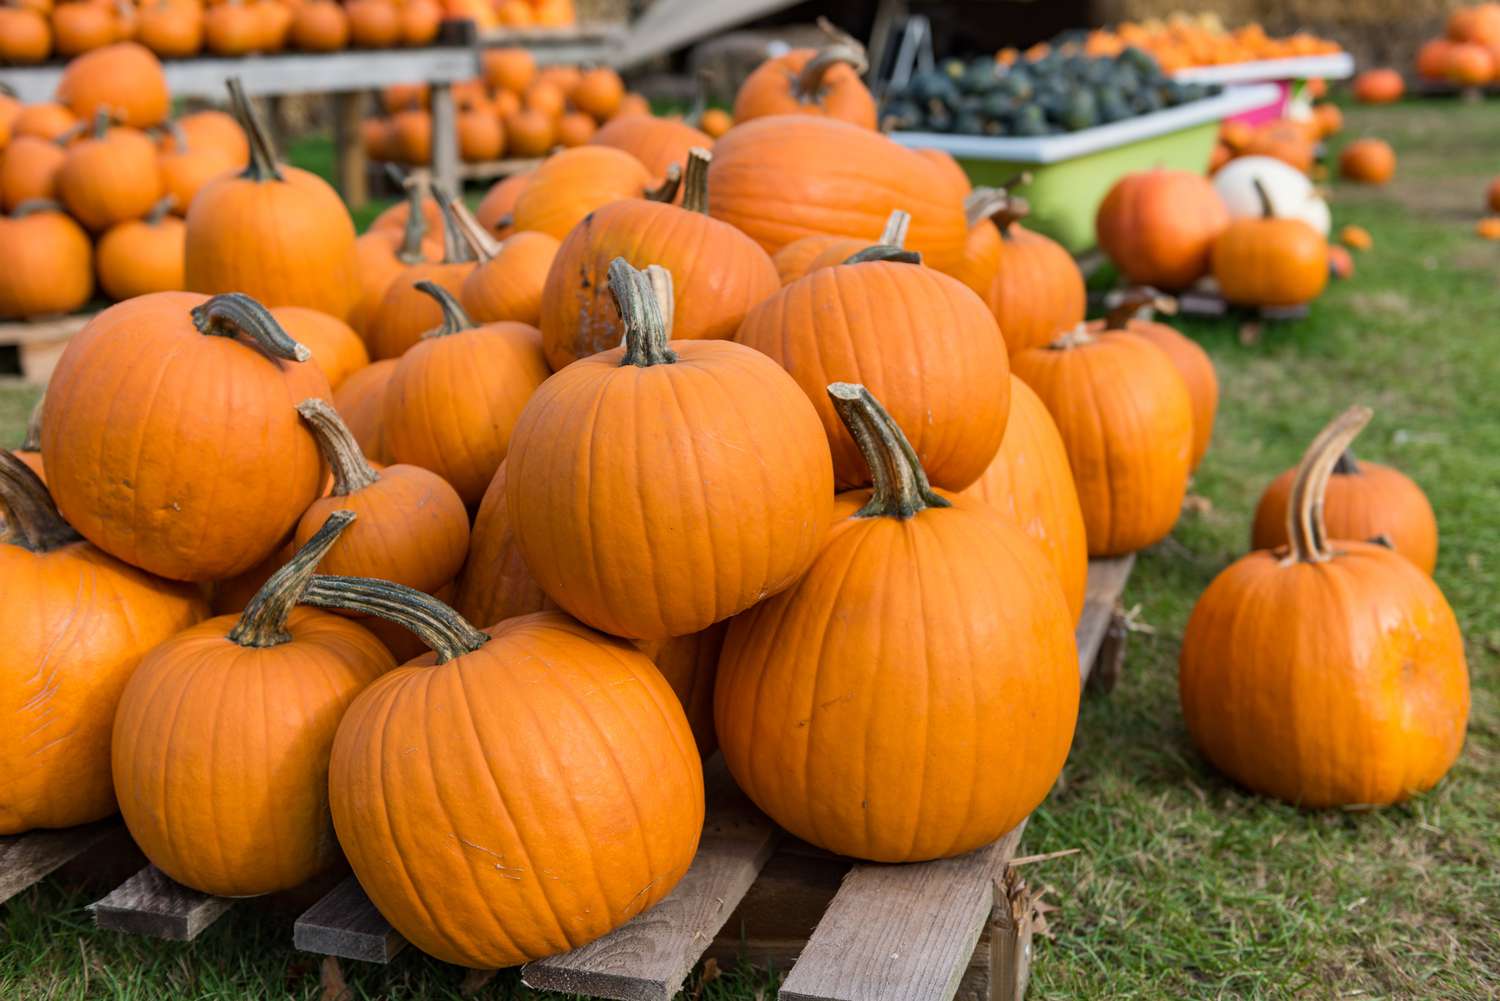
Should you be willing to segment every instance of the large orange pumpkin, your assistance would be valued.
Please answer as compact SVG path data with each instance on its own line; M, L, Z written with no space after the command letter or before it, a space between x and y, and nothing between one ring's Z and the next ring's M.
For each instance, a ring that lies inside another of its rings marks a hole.
M531 174L531 179L518 195L514 208L514 225L517 230L538 230L561 240L590 213L612 202L624 199L647 197L669 201L676 194L677 184L671 181L660 191L648 190L652 180L649 170L638 160L621 150L604 146L582 146L563 150L549 158Z
M815 234L860 237L879 232L892 210L903 209L912 216L907 245L931 267L947 272L961 261L968 232L963 206L940 169L920 154L903 148L875 132L842 121L810 116L773 116L738 125L716 143L709 180L710 214L740 228L773 255L792 240Z
M1026 349L1011 358L1015 373L1038 394L1054 418L1065 445L1083 513L1090 556L1121 556L1162 540L1175 525L1186 490L1193 444L1192 404L1186 385L1167 355L1151 341L1127 331L1097 337L1081 327L1059 337L1046 347Z
M851 39L837 41L820 49L796 49L765 61L745 79L736 96L732 113L737 123L763 117L795 114L831 117L873 130L877 123L876 102L860 78L869 67L863 48Z
M57 174L58 195L70 214L91 231L101 232L118 223L143 217L160 198L162 190L155 146L144 133L134 128L109 126L109 112L102 110L97 114L90 133L69 146L65 159Z
M1230 224L1229 212L1211 182L1201 175L1177 170L1155 169L1126 175L1111 188L1097 210L1096 225L1100 246L1130 282L1170 289L1186 288L1209 271L1212 244Z
M103 234L96 249L96 264L100 286L110 298L118 301L155 292L181 290L184 285L185 224L181 218L168 214L175 200L169 195L158 201L144 219L118 223Z
M592 211L562 242L551 265L540 300L543 347L554 372L577 359L618 346L624 327L610 299L608 274L613 261L620 258L640 269L657 263L672 273L674 294L670 334L673 340L726 339L734 335L748 311L780 288L775 267L764 251L741 231L708 215L707 177L711 153L695 148L689 157L683 185L685 195L681 206L627 198Z
M985 299L996 319L1010 354L1047 343L1056 335L1077 325L1084 318L1086 306L1085 280L1075 260L1059 243L1020 224L1030 212L1027 200L1001 192L979 190L967 204L972 221L965 268L959 276Z
M1226 300L1235 304L1255 306L1291 306L1307 303L1318 297L1326 286L1329 276L1327 240L1315 229L1300 219L1274 217L1271 201L1257 178L1254 182L1261 198L1264 214L1261 218L1237 218L1215 241L1212 252L1212 271Z
M187 288L209 294L238 291L273 306L303 305L347 320L360 295L354 227L344 203L327 183L314 174L276 162L269 142L236 77L228 82L236 113L252 144L251 164L242 175L221 177L199 190L187 214Z
M86 303L92 294L94 281L93 252L87 235L54 201L32 200L17 205L8 216L0 217L0 258L6 262L0 269L0 316L23 317L72 312Z
M863 387L838 382L828 388L869 464L873 490L840 496L834 524L809 570L795 585L732 621L715 682L715 723L724 758L741 789L778 824L804 840L840 854L885 862L908 862L960 854L994 841L1026 817L1050 790L1068 753L1079 703L1079 670L1070 610L1051 564L1024 532L983 503L932 489L898 425Z
M681 703L693 733L700 755L706 759L718 748L714 724L713 692L718 662L729 623L721 622L697 633L665 640L637 641L636 646L649 657L672 688Z
M621 114L611 119L598 129L589 140L590 144L614 147L635 156L653 176L653 185L664 182L673 166L683 167L692 148L711 148L714 141L712 137L684 122L648 114Z
M107 109L115 122L142 130L165 122L170 110L170 100L166 79L161 63L151 51L136 42L122 41L85 53L68 63L57 86L56 99L66 105L81 119L92 119L100 109Z
M0 711L6 720L7 737L0 744L0 834L12 835L36 828L62 828L102 819L116 810L109 760L110 735L121 690L146 651L202 618L208 609L197 587L164 581L110 557L78 537L56 511L44 485L22 461L0 449L0 512L7 530L0 547L0 576L6 583L7 600L0 602L0 629L7 638L7 655L0 666Z
M43 447L51 490L66 518L91 542L120 559L172 579L202 581L231 577L263 560L285 539L306 507L322 490L323 468L314 439L298 419L294 404L310 396L330 397L327 381L262 306L240 293L209 297L187 292L163 292L128 300L99 313L71 340L52 377L44 410Z
M123 818L135 842L151 862L179 883L210 894L241 897L291 889L335 865L340 859L328 808L328 757L340 719L359 691L395 665L391 656L371 632L347 617L295 606L318 561L354 515L344 510L333 515L321 531L260 589L241 616L217 616L185 630L148 653L121 695L112 744L114 782Z
M617 259L608 277L625 324L623 347L581 359L548 379L531 398L511 437L507 475L510 515L526 564L549 597L579 618L615 635L651 639L694 633L791 584L810 562L826 527L832 502L832 466L816 412L796 383L768 357L737 343L715 340L668 342L664 311L670 308L670 274L654 267L649 278Z
M440 959L477 968L503 967L577 948L645 911L670 892L692 862L703 822L703 777L691 731L673 691L644 654L554 612L509 619L483 634L434 599L393 585L319 577L308 598L389 616L419 633L437 652L385 676L350 706L335 740L329 777L330 801L340 844L364 890L384 917L412 944ZM393 857L411 861L398 869L388 863Z
M1253 790L1308 808L1383 805L1408 798L1435 785L1458 757L1464 740L1469 704L1469 683L1462 636L1452 610L1435 584L1406 558L1379 544L1330 538L1322 517L1324 489L1335 461L1371 414L1356 406L1337 419L1314 440L1297 471L1286 511L1287 549L1253 551L1220 573L1200 598L1185 629L1180 656L1179 692L1186 726L1205 757L1229 777Z

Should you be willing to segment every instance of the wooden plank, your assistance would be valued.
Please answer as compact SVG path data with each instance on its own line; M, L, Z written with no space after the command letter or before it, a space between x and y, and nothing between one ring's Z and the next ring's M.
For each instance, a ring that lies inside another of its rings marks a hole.
M23 834L0 837L0 904L43 879L62 866L83 854L119 829L119 822L111 820L66 829L33 831Z
M338 189L347 204L354 209L362 208L369 199L366 156L359 129L365 112L365 92L339 92L331 96L334 128L335 174Z
M955 996L994 904L994 882L1014 855L1025 825L1024 821L997 842L957 858L902 865L859 864L852 868L778 993L783 1001L947 1001Z
M521 978L528 987L629 1001L670 1001L756 879L775 847L778 831L735 787L718 755L705 767L710 799L702 840L689 872L663 901L608 935L569 953L524 965Z
M299 917L295 922L293 932L294 945L299 950L347 959L379 963L389 962L407 943L403 936L394 930L369 900L357 880L351 875Z
M458 171L459 159L455 104L451 88L445 85L433 85L430 90L430 105L432 121L432 177L447 191L458 193L459 179Z
M992 989L987 1001L1024 1001L1030 975L1035 914L1034 898L1016 869L1006 868L995 889L995 905L988 931L990 968L992 976Z
M97 925L102 928L175 941L191 941L233 905L232 899L207 895L176 883L154 866L147 866L100 900L91 905Z
M1135 560L1134 553L1123 557L1090 560L1088 574L1085 606L1076 631L1081 677L1087 680L1108 631Z

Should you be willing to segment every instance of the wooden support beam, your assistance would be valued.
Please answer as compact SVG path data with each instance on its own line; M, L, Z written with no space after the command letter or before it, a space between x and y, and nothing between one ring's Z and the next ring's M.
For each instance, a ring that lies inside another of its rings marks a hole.
M341 91L330 95L334 130L335 174L338 189L347 204L353 209L363 208L368 202L369 196L366 155L361 137L361 123L364 117L366 101L364 91Z
M112 834L119 826L117 821L103 821L98 823L58 830L40 830L18 835L0 837L0 904L45 878L65 864L80 856Z
M355 878L350 876L300 916L294 924L293 937L295 947L304 951L366 962L387 963L406 946L406 940L394 930L369 900Z
M207 895L176 883L154 866L147 866L105 897L91 905L97 925L102 928L175 941L191 941L229 909L235 903L232 899Z

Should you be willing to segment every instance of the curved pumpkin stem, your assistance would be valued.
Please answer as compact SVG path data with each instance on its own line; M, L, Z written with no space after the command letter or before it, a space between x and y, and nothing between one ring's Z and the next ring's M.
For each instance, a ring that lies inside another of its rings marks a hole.
M951 503L933 491L919 459L909 441L891 416L863 385L837 382L826 387L833 406L861 452L871 472L873 487L871 499L853 516L910 518L924 509L950 507Z
M1283 564L1324 562L1332 558L1333 554L1327 545L1324 511L1324 501L1329 478L1338 459L1373 416L1369 407L1355 405L1341 414L1320 431L1308 448L1298 466L1290 493L1287 511L1287 531L1289 542L1289 553Z
M332 513L320 528L292 558L272 575L250 601L226 637L241 646L261 648L275 646L290 642L292 638L286 629L286 621L293 607L300 602L319 562L338 539L342 531L357 517L353 511L341 510Z
M314 397L300 402L295 408L311 429L320 451L332 470L333 484L331 495L346 496L373 485L381 476L365 457L352 433L334 408L325 401Z
M702 214L708 214L708 169L712 159L711 152L700 147L692 147L689 151L682 183L683 196L682 209Z
M683 178L682 169L678 164L672 164L668 169L662 183L654 188L649 188L644 191L642 197L649 201L669 203L675 199Z
M234 115L247 135L250 147L250 161L245 170L240 176L258 181L285 181L266 130L257 113L245 93L242 82L238 76L231 76L226 82L230 96L231 107Z
M23 440L20 446L20 451L33 452L41 452L41 438L42 414L46 398L45 390L35 404L29 415Z
M642 271L635 269L622 257L617 257L610 264L608 274L610 287L624 326L624 353L620 364L644 367L677 362L677 355L669 346L670 328L661 303L673 301L670 273L658 266Z
M289 361L306 362L312 358L310 350L290 337L266 308L254 299L242 293L227 293L214 296L191 309L191 317L197 330L204 335L236 338L242 335L250 340L255 347L270 357Z
M420 185L393 164L387 164L386 169L391 178L402 187L408 208L408 215L403 227L403 238L395 256L401 263L409 265L419 264L425 261L422 244L427 234L428 227L425 214L422 210L422 193Z
M920 254L905 250L904 246L911 220L910 214L900 209L896 209L888 216L885 227L876 244L859 251L844 260L842 264L854 264L869 261L891 261L903 263L921 264Z
M1137 317L1140 312L1148 307L1168 315L1174 314L1177 309L1176 299L1148 286L1136 286L1124 292L1117 303L1105 314L1105 330L1122 330L1127 328L1129 322Z
M425 279L415 283L413 287L435 299L443 313L443 319L440 325L422 334L423 339L449 336L477 327L457 299L445 288L429 280Z
M1030 213L1029 204L1025 198L1012 194L1003 188L975 188L965 200L966 219L971 227L984 219L989 219L999 231L1002 237L1008 237L1012 226L1026 218ZM1024 173L1011 180L1017 183L1026 183L1030 178L1030 174Z
M79 536L59 513L47 488L33 470L7 450L0 449L0 513L4 514L5 542L18 545L34 553L45 553L79 540Z
M437 663L442 664L477 650L489 642L490 637L469 623L456 611L438 599L406 586L378 579L325 575L313 576L302 597L303 602L313 606L372 615L400 625L414 634L437 654Z
M453 210L451 197L445 197L445 193L440 185L433 183L428 185L432 196L438 205L443 218L444 264L464 263L475 260L463 235L462 229Z
M459 233L473 257L482 263L491 260L500 252L503 243L488 233L456 193L443 186L433 186L434 194L441 204L447 206L459 228Z
M859 76L863 76L869 69L868 59L864 46L851 36L835 26L825 17L820 17L817 22L819 27L830 39L830 44L822 48L804 66L798 76L793 89L795 97L802 103L815 103L822 95L825 84L825 76L836 65L847 65Z
M176 204L175 194L167 193L153 205L144 218L144 222L148 225L153 226L159 225L171 211Z

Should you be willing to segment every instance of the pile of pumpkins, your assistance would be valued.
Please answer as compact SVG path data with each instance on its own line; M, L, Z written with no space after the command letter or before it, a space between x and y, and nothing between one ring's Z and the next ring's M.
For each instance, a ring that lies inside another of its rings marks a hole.
M1042 801L1067 757L1080 698L1075 628L1084 604L1088 559L1148 547L1170 532L1211 435L1218 385L1205 352L1172 328L1134 315L1155 296L1142 292L1104 320L1085 323L1083 277L1062 247L1025 227L1025 203L1001 190L973 190L951 159L908 150L793 90L803 50L772 61L730 132L666 169L640 158L682 136L644 115L610 144L563 149L526 176L495 223L472 218L451 192L411 190L402 212L358 239L338 195L314 176L276 161L248 106L236 102L253 147L250 170L210 182L189 213L187 291L146 294L102 311L67 346L22 454L0 453L5 601L7 753L0 760L0 833L82 823L118 810L146 857L175 880L208 893L246 897L294 886L346 857L370 899L403 936L434 956L476 968L501 967L582 946L669 894L693 860L705 812L701 757L717 747L747 795L787 831L835 853L890 863L955 856L1001 837ZM1419 703L1435 678L1451 683L1453 644L1389 630L1350 637L1346 662L1317 661L1323 692L1372 665L1418 664L1399 693ZM1302 774L1325 767L1310 739L1300 755L1209 753L1247 785L1313 803ZM1371 628L1439 609L1440 594L1370 570ZM1353 612L1298 622L1299 598L1256 641L1271 661L1304 630L1352 629ZM1365 741L1350 768L1383 765L1397 717L1348 705ZM1319 522L1292 542L1310 564L1390 561L1329 547ZM1257 699L1266 712L1304 696L1288 675L1268 669ZM1373 790L1395 800L1435 782L1440 771L1412 768ZM1322 509L1324 477L1301 478L1288 503L1301 519ZM1203 713L1234 711L1229 683L1207 679L1193 689ZM1255 565L1294 584L1304 572L1262 553ZM1252 646L1217 637L1211 616L1198 647ZM1255 762L1281 766L1285 782L1260 782Z
M1481 87L1500 81L1500 2L1486 2L1457 8L1447 18L1444 36L1427 40L1418 50L1415 65L1416 74L1426 81L1452 84L1461 87Z
M130 41L98 48L70 62L61 76L55 101L23 106L13 98L0 95L0 255L0 317L33 317L76 311L92 299L96 289L110 300L124 300L144 293L184 288L186 216L197 191L217 176L244 169L251 155L248 139L232 116L210 109L169 120L170 98L161 65L149 51Z
M1194 14L1179 11L1160 19L1121 23L1114 27L1064 35L1057 41L1076 41L1087 53L1095 55L1116 55L1128 47L1138 48L1154 56L1165 71L1170 72L1197 67L1334 54L1342 51L1337 42L1305 32L1299 32L1280 38L1271 35L1257 21L1229 30L1213 12Z
M328 52L351 48L387 48L430 45L436 40L442 20L474 20L483 30L508 26L566 26L575 22L572 0L401 0L62 0L28 0L0 7L0 64L34 65L55 57L68 58L123 41L137 41L163 59L182 59L207 54L224 58L285 51Z
M1343 116L1338 106L1329 101L1293 106L1298 113L1254 125L1238 119L1227 120L1222 124L1210 161L1210 174L1241 157L1270 158L1279 160L1307 176L1322 176L1325 168L1317 161L1325 143L1343 130ZM1337 164L1339 176L1355 184L1382 185L1393 179L1397 165L1396 155L1389 143L1375 137L1363 137L1347 143L1340 153ZM1388 101L1401 96L1398 90ZM1386 103L1383 97L1375 103ZM1365 82L1363 77L1355 86Z

